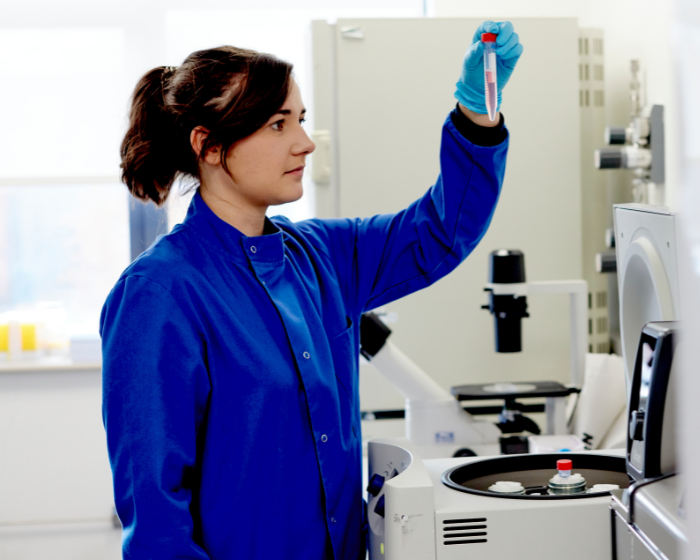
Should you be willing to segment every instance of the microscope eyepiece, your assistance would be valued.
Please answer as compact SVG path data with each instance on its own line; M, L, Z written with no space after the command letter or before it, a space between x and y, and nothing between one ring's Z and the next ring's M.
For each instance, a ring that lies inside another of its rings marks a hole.
M526 281L525 276L524 254L518 250L509 250L504 249L495 251L490 254L489 271L489 282L494 284L499 283L523 283Z

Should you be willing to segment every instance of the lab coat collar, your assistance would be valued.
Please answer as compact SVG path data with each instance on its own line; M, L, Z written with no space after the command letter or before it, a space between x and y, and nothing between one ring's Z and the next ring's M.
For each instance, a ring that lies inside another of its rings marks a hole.
M199 237L206 245L236 258L242 258L253 263L275 264L284 262L284 235L281 229L266 217L264 229L266 233L261 236L248 237L231 225L222 220L213 212L202 198L198 188L189 207L183 225L194 229Z

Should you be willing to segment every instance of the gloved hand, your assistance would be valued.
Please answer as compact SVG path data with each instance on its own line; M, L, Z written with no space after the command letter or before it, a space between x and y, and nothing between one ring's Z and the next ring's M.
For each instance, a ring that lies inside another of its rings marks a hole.
M497 22L487 21L480 25L475 33L472 44L464 57L461 76L457 84L455 96L460 103L475 112L481 114L486 114L484 75L482 33L492 33L497 34L496 42L497 68L498 110L501 104L501 92L508 81L523 50L522 46L511 22Z

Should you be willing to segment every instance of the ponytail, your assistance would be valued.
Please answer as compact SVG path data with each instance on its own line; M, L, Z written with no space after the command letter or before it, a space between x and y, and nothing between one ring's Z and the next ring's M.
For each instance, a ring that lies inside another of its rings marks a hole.
M135 197L146 201L150 199L157 205L164 203L178 171L172 160L169 148L172 146L175 118L165 105L165 82L171 72L167 67L158 67L145 74L138 83L134 91L129 118L129 127L121 146L121 178Z
M221 164L226 169L226 156L231 146L261 128L282 106L290 89L292 65L269 54L227 46L191 53L179 68L159 67L148 72L139 80L132 97L128 129L121 145L121 178L133 196L144 201L152 200L158 207L166 201L172 185L179 175L199 181L199 161L210 148L221 147ZM204 126L209 132L201 153L196 155L190 144L190 133L197 126Z

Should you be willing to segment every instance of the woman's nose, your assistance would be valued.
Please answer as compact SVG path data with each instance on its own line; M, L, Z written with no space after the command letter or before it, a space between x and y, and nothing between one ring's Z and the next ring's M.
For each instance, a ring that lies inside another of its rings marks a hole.
M300 144L298 149L299 153L303 153L310 154L315 150L315 144L310 138L305 129L301 129L302 131L302 136Z

